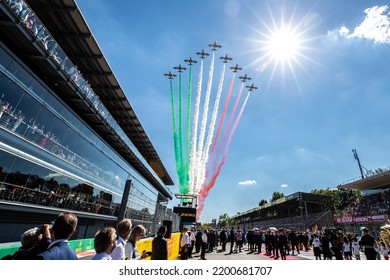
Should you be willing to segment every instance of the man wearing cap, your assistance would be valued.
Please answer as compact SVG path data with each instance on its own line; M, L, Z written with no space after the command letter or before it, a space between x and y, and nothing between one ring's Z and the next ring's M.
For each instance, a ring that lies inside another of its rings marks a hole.
M367 260L376 260L376 252L374 248L375 242L375 238L369 234L369 232L368 228L364 227L363 229L362 227L363 235L360 240L359 245L362 246L363 246L365 255Z

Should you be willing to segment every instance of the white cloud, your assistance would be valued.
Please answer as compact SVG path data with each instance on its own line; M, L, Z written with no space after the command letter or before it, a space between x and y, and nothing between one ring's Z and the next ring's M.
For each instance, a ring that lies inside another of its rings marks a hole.
M350 32L348 28L344 26L342 26L339 31L339 34L342 36L347 36L349 33Z
M44 179L49 179L59 177L63 177L64 175L60 173L50 173L44 177L46 178Z
M364 38L372 40L376 43L390 43L390 13L385 13L388 9L387 4L382 6L376 6L366 9L364 12L366 15L365 19L356 27L352 33L350 31L347 27L344 26L340 28L339 33L342 36L348 38L353 38L357 37L360 38Z
M288 184L283 184L279 187L283 188L287 188L288 186Z
M245 181L241 181L237 184L242 185L254 185L258 183L254 180L247 180Z

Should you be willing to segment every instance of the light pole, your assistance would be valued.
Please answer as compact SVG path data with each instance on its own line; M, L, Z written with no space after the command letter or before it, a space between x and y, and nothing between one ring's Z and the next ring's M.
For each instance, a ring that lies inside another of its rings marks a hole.
M364 177L361 164L360 163L360 162L356 149L352 149L352 151L354 155L355 160L357 160L361 175L361 178L364 179Z

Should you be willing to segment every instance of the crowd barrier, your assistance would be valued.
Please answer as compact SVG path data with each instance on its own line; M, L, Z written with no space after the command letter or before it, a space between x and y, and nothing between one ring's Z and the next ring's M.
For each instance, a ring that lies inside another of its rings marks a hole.
M80 253L85 251L89 251L94 249L94 241L93 237L88 239L72 240L69 241L69 245L76 253ZM168 259L172 260L176 259L179 253L179 249L180 233L173 233L169 239L168 237ZM22 244L19 242L12 242L10 243L6 243L0 244L0 259L6 255L15 253L19 248ZM152 244L153 238L146 238L137 242L138 251L142 252L143 250L152 251ZM144 260L148 260L151 258L149 257Z

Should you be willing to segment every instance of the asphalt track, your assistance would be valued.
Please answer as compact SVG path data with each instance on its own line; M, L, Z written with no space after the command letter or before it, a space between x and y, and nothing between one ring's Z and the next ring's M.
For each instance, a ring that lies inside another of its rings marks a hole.
M218 249L211 252L206 253L206 260L261 260L278 261L282 261L280 257L276 260L274 255L266 256L264 248L264 244L261 254L253 253L246 249L244 249L240 252L229 254L230 249L230 245L228 244L225 252L222 252L218 246ZM316 260L312 249L308 250L310 251L301 250L299 255L296 251L294 255L287 255L285 260ZM77 253L80 260L90 260L95 252L92 250L84 252ZM193 253L191 258L187 260L200 260L200 253ZM366 259L364 254L362 252L361 259L364 260ZM177 258L180 259L180 256Z

